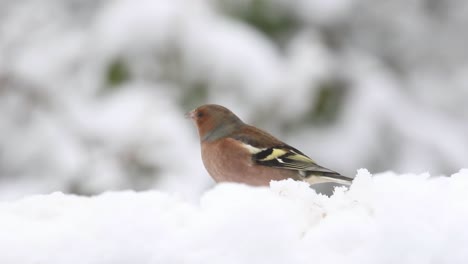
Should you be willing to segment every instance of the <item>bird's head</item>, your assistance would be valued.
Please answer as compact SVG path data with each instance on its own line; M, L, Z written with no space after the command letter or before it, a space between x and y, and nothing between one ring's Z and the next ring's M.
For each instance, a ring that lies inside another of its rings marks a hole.
M195 123L198 129L199 135L201 141L211 141L228 135L237 129L244 124L237 116L228 109L222 106L214 104L206 104L208 105L203 105L187 113L185 117L192 119Z

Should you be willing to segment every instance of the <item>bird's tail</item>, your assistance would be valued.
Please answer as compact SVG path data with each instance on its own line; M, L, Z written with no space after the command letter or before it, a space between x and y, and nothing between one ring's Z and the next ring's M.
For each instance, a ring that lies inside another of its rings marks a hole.
M320 166L316 166L307 171L302 171L303 181L307 182L310 184L324 183L328 182L332 182L345 185L351 185L353 178L348 177L340 174L336 172Z

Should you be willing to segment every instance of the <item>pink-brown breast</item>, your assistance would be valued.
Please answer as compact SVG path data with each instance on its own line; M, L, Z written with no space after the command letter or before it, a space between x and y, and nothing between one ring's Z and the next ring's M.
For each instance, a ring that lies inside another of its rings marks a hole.
M212 178L217 182L234 182L243 183L255 186L268 186L271 180L281 180L291 178L297 180L299 179L297 171L257 165L254 164L251 158L251 153L241 145L242 143L230 138L223 138L225 139L216 140L212 142L203 142L201 147L202 149L202 159L205 167Z

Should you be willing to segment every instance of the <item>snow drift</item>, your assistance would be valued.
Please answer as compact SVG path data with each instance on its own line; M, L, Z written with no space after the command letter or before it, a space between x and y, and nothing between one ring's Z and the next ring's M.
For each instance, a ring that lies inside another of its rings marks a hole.
M88 263L264 263L468 263L468 170L463 170L449 177L431 177L427 174L417 175L397 175L393 173L385 173L372 176L365 170L360 170L350 189L339 186L331 197L318 194L304 183L292 181L272 182L270 188L257 188L236 184L221 184L204 194L198 204L187 202L177 196L156 191L142 192L111 192L92 197L85 197L55 193L48 195L32 196L17 201L0 203L0 263L8 264L25 263Z

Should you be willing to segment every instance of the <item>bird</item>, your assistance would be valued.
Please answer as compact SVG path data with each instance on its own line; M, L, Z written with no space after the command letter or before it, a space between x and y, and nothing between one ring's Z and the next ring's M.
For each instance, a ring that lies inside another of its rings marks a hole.
M201 148L201 155L204 166L209 174L217 183L224 182L232 182L241 183L253 186L268 186L272 180L276 181L288 179L306 182L310 185L321 183L330 182L347 185L351 184L352 178L346 176L321 166L297 149L283 142L265 131L245 123L229 109L223 106L214 104L204 104L187 113L186 117L192 119L197 127Z

